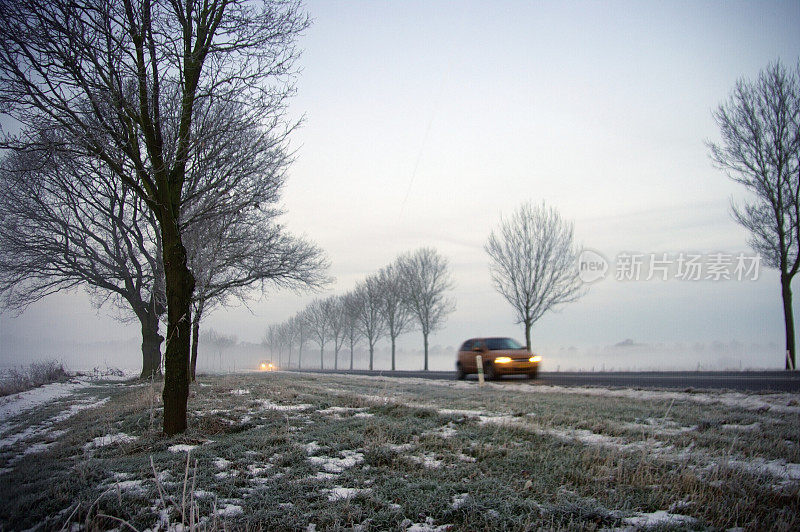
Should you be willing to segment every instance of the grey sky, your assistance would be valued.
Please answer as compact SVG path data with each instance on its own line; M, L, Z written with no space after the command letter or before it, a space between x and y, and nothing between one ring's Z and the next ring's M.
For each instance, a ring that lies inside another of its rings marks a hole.
M509 306L492 290L483 244L500 217L525 201L546 201L575 223L576 240L612 259L620 252L747 252L746 233L729 218L729 201L744 194L710 163L704 141L718 138L711 111L726 98L738 77L753 77L769 62L778 59L793 66L800 53L800 2L336 2L309 2L313 25L299 45L305 50L292 113L306 118L293 143L298 152L283 197L287 227L314 240L329 253L337 283L329 293L344 292L402 252L422 246L434 246L452 262L457 308L446 328L433 336L432 343L453 347L470 335L505 334L522 337ZM759 366L781 366L782 321L776 272L764 270L756 282L620 281L610 278L593 285L584 299L542 319L533 329L533 342L546 358L569 366L569 345L591 353L628 338L647 344L684 344L738 341L759 346ZM35 305L19 318L0 315L1 335L112 339L137 336L135 324L120 325L95 314L82 295L68 295ZM216 311L204 325L258 342L267 323L284 320L314 297L277 294L250 307ZM417 333L402 338L409 350L422 342ZM4 358L19 356L4 349Z

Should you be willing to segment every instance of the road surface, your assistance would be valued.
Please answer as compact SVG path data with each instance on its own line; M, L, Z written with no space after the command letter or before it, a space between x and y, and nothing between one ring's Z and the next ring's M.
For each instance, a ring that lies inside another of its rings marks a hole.
M619 387L635 388L697 390L723 389L739 391L762 392L793 392L800 393L800 372L774 371L696 372L541 372L535 381L529 381L524 377L508 377L498 381L513 386L522 383L530 383L546 385ZM344 371L303 369L304 372L313 372L434 379L445 380L454 380L456 376L454 371L372 371L362 370ZM476 376L470 375L467 380L476 380Z

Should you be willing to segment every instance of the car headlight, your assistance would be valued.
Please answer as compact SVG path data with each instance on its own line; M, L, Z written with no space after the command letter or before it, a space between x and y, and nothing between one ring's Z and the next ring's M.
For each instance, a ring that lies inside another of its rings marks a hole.
M537 363L541 361L542 357L538 355L535 355L530 357L529 361L533 363Z
M506 356L501 356L503 357L497 357L495 360L496 363L498 363L502 364L511 362L512 360L511 358Z

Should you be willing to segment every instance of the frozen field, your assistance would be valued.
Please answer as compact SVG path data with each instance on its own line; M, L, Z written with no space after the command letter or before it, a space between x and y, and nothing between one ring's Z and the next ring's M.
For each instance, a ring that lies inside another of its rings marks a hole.
M160 387L149 384L76 379L0 399L0 529L44 528L165 530L196 526L202 529L390 530L573 529L800 529L800 394L694 393L667 391L546 386L536 383L490 383L481 388L474 382L300 374L266 373L223 377L201 377L190 397L190 431L170 440L161 435Z

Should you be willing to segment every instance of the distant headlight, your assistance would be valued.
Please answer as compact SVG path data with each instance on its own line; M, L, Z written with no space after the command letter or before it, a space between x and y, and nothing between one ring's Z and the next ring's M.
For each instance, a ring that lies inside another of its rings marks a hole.
M540 362L542 358L541 356L537 355L530 357L529 361L535 363Z
M511 362L512 360L511 358L506 356L501 356L503 357L497 357L495 360L496 363L498 363L502 364Z

